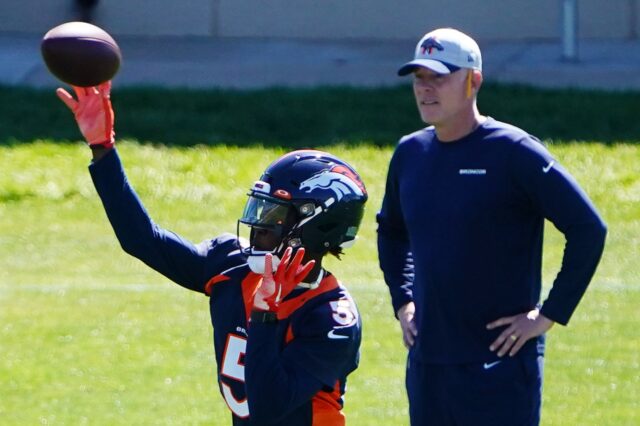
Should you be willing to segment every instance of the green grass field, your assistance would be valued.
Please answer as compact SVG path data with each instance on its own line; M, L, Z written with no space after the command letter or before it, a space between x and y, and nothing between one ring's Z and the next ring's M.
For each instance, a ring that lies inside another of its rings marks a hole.
M14 133L23 135L10 141L5 125L5 144L0 146L0 401L0 425L229 424L229 412L217 390L207 298L177 286L121 251L100 205L86 168L90 155L83 144L62 142L65 137L37 140L47 130L36 126L31 130L22 123ZM639 144L615 143L616 135L603 142L553 143L549 149L570 170L595 201L610 227L605 255L592 284L568 327L555 327L549 334L545 371L543 425L640 425L640 345L637 329L640 300L640 203ZM249 186L269 162L288 148L246 144L243 148L224 145L166 146L125 140L119 148L131 181L157 223L196 242L234 228ZM360 368L350 377L345 410L350 425L408 425L404 380L404 350L377 262L374 217L382 196L386 166L394 146L362 142L351 138L324 148L350 161L361 173L371 196L358 243L341 261L329 260L328 267L351 289L363 315L364 335ZM560 234L549 226L545 243L544 280L548 286L559 266L563 241ZM68 116L65 128L54 130L60 134L73 131Z

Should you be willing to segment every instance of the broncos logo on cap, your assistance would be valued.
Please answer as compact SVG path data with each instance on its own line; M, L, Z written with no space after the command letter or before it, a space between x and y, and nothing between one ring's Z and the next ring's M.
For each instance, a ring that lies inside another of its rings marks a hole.
M438 40L433 37L429 37L421 43L420 47L421 49L421 54L426 54L424 53L428 51L429 56L434 48L438 50L438 51L442 51L445 49L442 45Z
M366 190L360 179L349 169L343 166L336 166L330 169L322 171L314 175L300 184L300 190L305 190L309 193L317 189L330 190L335 194L336 201L340 201L344 196L352 194L359 196L366 194Z

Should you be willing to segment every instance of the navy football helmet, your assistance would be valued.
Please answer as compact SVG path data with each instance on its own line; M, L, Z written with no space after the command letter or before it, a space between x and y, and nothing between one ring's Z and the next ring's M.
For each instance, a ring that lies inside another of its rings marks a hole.
M342 249L350 246L354 243L363 214L365 203L368 197L365 186L357 172L346 162L328 153L315 150L299 150L285 154L268 166L259 181L255 182L248 195L248 199L240 222L252 228L252 236L255 229L267 229L276 233L281 242L273 252L277 255L281 255L287 247L304 247L308 252L323 255L329 252L339 255Z

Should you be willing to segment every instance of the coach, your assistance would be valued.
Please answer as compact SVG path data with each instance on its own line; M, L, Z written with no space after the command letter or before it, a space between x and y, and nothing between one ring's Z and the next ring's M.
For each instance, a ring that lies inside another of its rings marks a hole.
M589 284L603 251L606 226L583 189L536 138L522 130L480 114L475 101L483 80L481 54L477 42L457 30L446 28L427 33L417 44L414 59L400 68L398 75L413 74L413 89L421 119L431 126L401 138L390 162L384 198L378 217L379 260L402 331L404 343L409 349L406 376L411 425L538 425L540 420L544 334L556 323L566 325ZM546 301L540 303L543 226L546 218L567 238L561 266Z

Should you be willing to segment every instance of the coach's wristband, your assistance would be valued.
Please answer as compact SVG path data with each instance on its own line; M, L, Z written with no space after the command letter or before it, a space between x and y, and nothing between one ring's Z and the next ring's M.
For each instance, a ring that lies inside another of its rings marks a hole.
M276 312L262 311L251 311L251 322L270 323L275 323L278 321Z

